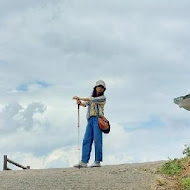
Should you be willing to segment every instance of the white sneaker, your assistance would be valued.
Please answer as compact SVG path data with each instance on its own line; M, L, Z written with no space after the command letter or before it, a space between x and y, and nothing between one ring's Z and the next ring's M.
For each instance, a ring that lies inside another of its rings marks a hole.
M101 167L101 166L100 162L95 162L89 167Z
M74 165L74 167L79 168L83 168L87 167L87 163L85 163L81 161L82 162L77 163L79 164Z

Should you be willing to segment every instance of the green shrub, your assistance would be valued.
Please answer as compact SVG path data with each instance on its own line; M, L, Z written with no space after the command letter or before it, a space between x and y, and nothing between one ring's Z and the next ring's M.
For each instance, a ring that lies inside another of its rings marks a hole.
M190 155L190 149L189 145L183 145L186 147L183 151L183 154L189 157Z
M171 160L163 165L161 168L161 172L168 175L172 176L179 175L183 168L183 166L179 160L177 159L173 159L175 160Z
M190 177L185 177L187 178L182 178L180 182L180 186L185 190L190 190Z

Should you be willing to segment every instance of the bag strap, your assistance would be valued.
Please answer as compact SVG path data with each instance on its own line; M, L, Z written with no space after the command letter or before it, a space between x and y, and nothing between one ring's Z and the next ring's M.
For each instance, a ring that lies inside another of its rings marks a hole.
M97 109L98 116L99 118L99 108L98 104L96 104L97 106L96 105Z

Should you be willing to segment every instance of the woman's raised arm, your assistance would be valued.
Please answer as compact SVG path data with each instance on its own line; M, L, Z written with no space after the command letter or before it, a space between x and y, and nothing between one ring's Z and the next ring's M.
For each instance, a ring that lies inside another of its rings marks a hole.
M78 100L87 101L91 101L91 99L89 98L81 98L77 96L75 96L72 98L77 100L78 98Z

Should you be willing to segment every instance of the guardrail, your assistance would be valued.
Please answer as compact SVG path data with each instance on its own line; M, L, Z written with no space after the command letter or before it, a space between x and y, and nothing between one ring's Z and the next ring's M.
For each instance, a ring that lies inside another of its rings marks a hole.
M22 168L23 169L30 169L30 166L25 166L27 167L20 165L22 164L19 164L11 160L6 156L8 155L4 155L4 163L3 170L11 170L11 169L7 167L7 163L9 162L10 163L17 166L18 167Z

